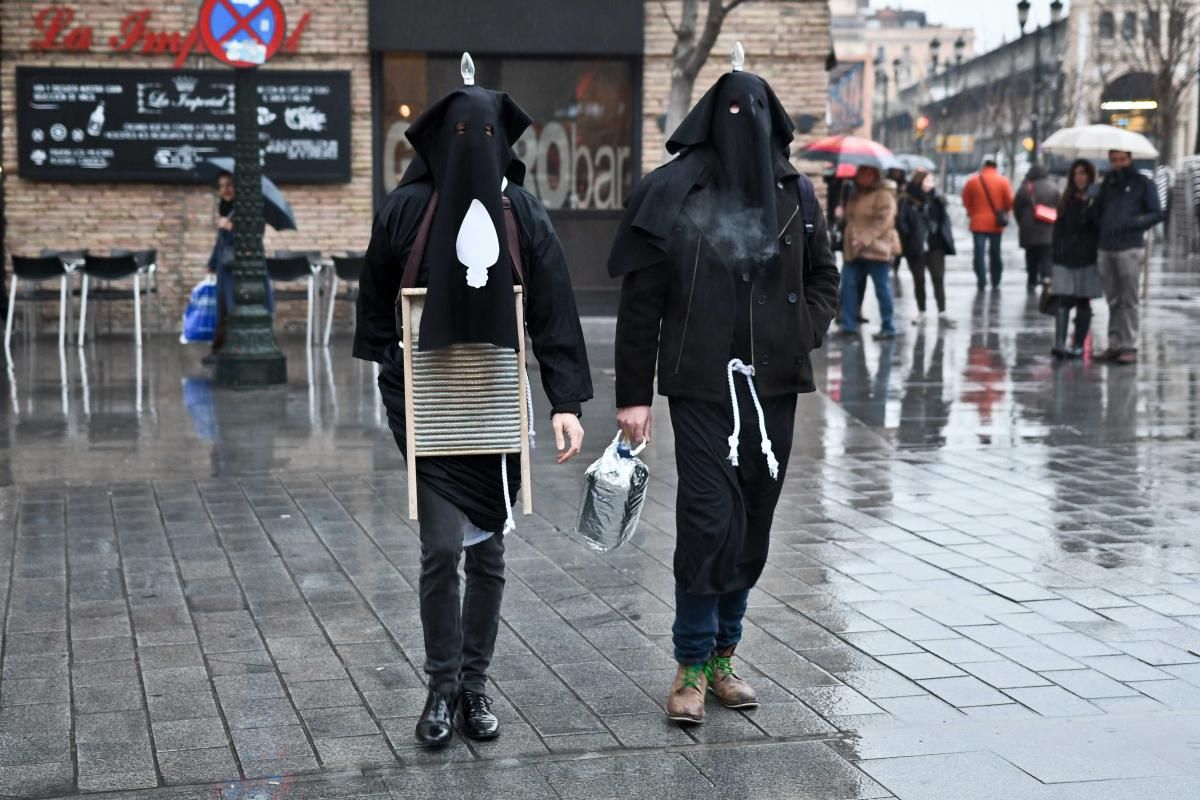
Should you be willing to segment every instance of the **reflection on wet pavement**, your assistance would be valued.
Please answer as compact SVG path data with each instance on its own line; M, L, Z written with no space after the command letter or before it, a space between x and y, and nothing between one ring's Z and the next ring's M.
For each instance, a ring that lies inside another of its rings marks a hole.
M327 351L288 341L290 384L275 391L236 393L213 389L196 351L159 338L141 356L118 336L60 353L53 338L17 341L0 403L0 602L6 603L0 691L0 795L42 797L102 790L145 790L120 797L180 798L178 786L209 784L205 796L413 798L519 794L530 797L894 798L917 800L1177 798L1200 796L1200 558L1196 555L1198 382L1190 352L1200 311L1200 273L1155 273L1137 368L1051 362L1049 322L1020 285L978 295L964 258L951 267L949 311L958 326L911 325L911 297L896 341L833 339L817 359L819 393L802 398L788 483L777 515L770 561L753 596L740 657L763 702L747 713L710 706L707 724L686 731L664 722L659 704L670 681L675 478L669 424L644 455L652 470L651 498L634 542L604 558L561 535L573 523L582 465L556 469L545 443L535 453L535 510L506 541L509 578L492 680L505 735L492 743L457 741L443 752L416 749L411 731L423 697L416 587L419 544L406 515L403 467L375 394L373 366L349 359L346 338ZM611 321L587 321L599 398L587 407L585 464L607 444L611 423ZM551 441L540 399L540 443Z

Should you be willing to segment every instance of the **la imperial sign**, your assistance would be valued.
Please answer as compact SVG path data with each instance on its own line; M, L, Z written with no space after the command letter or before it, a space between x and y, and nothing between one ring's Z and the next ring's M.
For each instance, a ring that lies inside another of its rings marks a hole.
M175 67L182 67L190 54L207 52L197 25L193 24L187 32L154 28L152 9L139 9L129 12L122 20L117 31L106 37L97 35L90 25L76 23L76 11L69 6L51 5L36 12L33 25L39 35L28 44L32 50L86 53L101 49L116 53L131 53L145 55L175 55ZM288 53L300 51L300 39L311 18L311 12L305 12L286 34L281 50Z

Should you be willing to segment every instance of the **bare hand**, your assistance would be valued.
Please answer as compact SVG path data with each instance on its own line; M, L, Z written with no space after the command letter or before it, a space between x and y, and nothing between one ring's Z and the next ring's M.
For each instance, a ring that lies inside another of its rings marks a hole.
M220 217L218 221L218 228L222 230L231 231L233 230L233 224L231 219L227 217Z
M557 463L562 464L568 461L580 452L584 437L584 430L578 417L571 413L562 413L553 415L552 424L557 448L559 452Z
M650 406L633 406L618 409L617 418L618 425L628 441L635 446L650 441L652 424L652 411Z

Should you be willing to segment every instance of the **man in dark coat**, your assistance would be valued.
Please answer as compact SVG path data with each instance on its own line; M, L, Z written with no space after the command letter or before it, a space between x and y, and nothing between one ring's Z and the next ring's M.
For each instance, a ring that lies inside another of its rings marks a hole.
M420 229L426 228L425 250L414 283L427 288L419 339L422 351L462 343L488 343L505 348L518 348L513 282L524 282L527 327L551 406L560 464L578 453L582 442L581 404L592 397L592 385L581 327L562 249L542 204L520 185L525 170L510 150L531 120L506 94L466 85L438 101L415 121L406 134L419 156L376 214L358 301L354 356L383 364L378 384L395 439L403 451L406 442L403 361L398 342L395 301ZM504 537L508 508L519 488L514 479L505 498L500 458L489 456L419 457L416 477L421 546L420 602L430 692L415 733L422 744L441 745L450 742L456 706L461 710L462 731L469 737L483 739L496 737L499 727L484 688L497 634L504 581ZM510 254L504 204L510 202L519 246L521 275ZM458 563L466 548L466 596L460 601ZM517 456L508 456L507 475L519 475Z
M1109 151L1110 170L1101 184L1098 207L1099 218L1098 267L1109 308L1108 347L1095 358L1100 361L1124 365L1134 364L1137 360L1139 325L1139 281L1145 257L1145 233L1163 220L1164 216L1155 183L1133 168L1132 154L1126 151Z
M702 722L707 689L728 707L743 708L757 705L755 690L737 675L731 663L749 593L766 563L772 519L790 454L797 394L815 390L808 351L818 346L836 312L839 278L826 227L811 182L790 165L787 152L794 130L787 113L763 78L736 70L719 79L676 130L666 146L677 158L645 177L632 196L609 261L610 274L623 280L616 335L616 396L620 429L633 441L649 440L656 363L659 393L669 398L679 478L677 497L675 654L679 667L665 708L670 719L682 722Z

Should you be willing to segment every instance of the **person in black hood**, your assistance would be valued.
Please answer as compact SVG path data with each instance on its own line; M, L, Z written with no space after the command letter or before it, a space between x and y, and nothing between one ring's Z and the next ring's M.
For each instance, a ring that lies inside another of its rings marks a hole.
M391 429L402 452L406 444L403 360L398 344L395 303L399 289L424 285L427 290L419 335L421 351L463 343L483 343L518 349L513 282L523 283L526 323L551 407L560 464L577 454L582 444L581 404L592 397L592 386L581 326L562 249L542 204L521 186L525 168L512 154L512 145L531 122L529 116L506 94L475 87L472 82L439 100L414 122L407 134L418 156L376 214L358 299L354 356L382 364L379 386ZM421 744L442 745L451 740L456 706L460 708L463 733L475 739L496 737L499 727L484 688L497 633L504 580L504 537L508 507L520 488L514 480L505 498L501 470L494 455L417 458L417 498L421 545L420 601L430 691L415 732ZM458 563L465 548L466 598L460 601ZM520 474L517 456L508 456L507 474ZM473 73L464 56L464 79Z
M632 195L609 260L609 274L622 280L615 349L617 423L631 442L650 439L656 363L659 392L669 398L678 474L674 647L678 670L665 708L670 719L682 722L702 722L707 689L727 706L741 708L757 705L755 690L737 675L731 660L740 636L747 598L766 562L773 511L779 498L792 442L797 393L815 390L808 352L818 346L837 309L838 271L813 185L787 161L794 126L766 80L739 70L735 48L735 71L722 76L694 107L668 141L667 150L677 157L644 178Z

